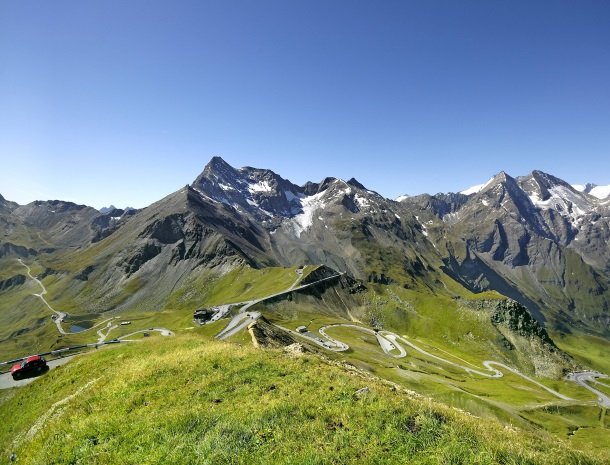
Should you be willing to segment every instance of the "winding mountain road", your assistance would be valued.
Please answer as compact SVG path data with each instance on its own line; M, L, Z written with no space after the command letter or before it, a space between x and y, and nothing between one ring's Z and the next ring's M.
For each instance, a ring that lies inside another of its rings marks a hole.
M586 382L592 382L607 386L606 384L598 382L597 379L601 378L605 379L610 378L606 375L598 372L588 371L586 372L577 372L571 373L566 376L566 380L572 381L597 395L599 405L605 408L610 408L610 397L604 393L596 389Z
M407 356L407 351L403 346L407 346L426 356L473 374L489 378L500 378L505 375L498 368L508 371L539 387L555 397L567 401L575 401L575 400L550 388L530 377L511 367L500 362L489 360L481 362L486 371L466 366L431 353L418 346L406 338L389 331L376 331L370 328L348 323L340 323L331 325L322 326L318 331L320 336L309 331L299 332L276 325L277 327L331 351L340 352L349 350L349 345L328 335L326 331L331 328L344 327L357 330L375 336L380 347L386 355L396 358L403 358ZM258 299L245 302L238 314L234 316L228 324L216 335L217 339L224 340L245 328L261 316L260 312L247 312L248 309L254 305L273 298L309 287L331 279L339 278L344 273L340 273L302 286L296 286L296 281L287 290ZM582 381L582 385L598 395L600 405L606 406L606 401L610 407L610 400L604 394L588 385Z
M167 337L175 335L170 329L164 328L158 327L160 328L152 328L140 330L135 331L125 335L118 337L117 340L124 342L133 342L132 340L126 339L136 334L145 333L155 332L159 332L161 336Z
M31 268L23 262L21 258L18 259L18 262L26 268L28 276L40 286L43 292L36 294L35 292L33 295L41 299L42 302L54 313L53 320L55 323L59 332L63 335L68 334L62 327L61 324L63 320L67 315L66 313L55 310L48 302L44 296L48 293L45 287L39 279L35 277L31 274Z
M403 358L407 356L406 346L428 357L470 373L489 378L500 378L504 376L498 368L508 371L539 387L557 398L567 401L576 401L552 389L511 367L500 362L489 360L481 362L486 371L466 366L431 353L425 350L408 340L406 336L401 336L389 331L376 331L370 328L348 323L340 323L319 327L319 336L309 331L299 332L278 326L279 328L306 339L315 344L331 351L342 352L350 349L347 344L328 335L326 331L331 328L343 327L357 330L375 336L380 347L385 354L394 358ZM307 284L296 286L302 277L297 271L298 276L294 283L286 290L261 298L238 303L221 305L211 321L215 321L226 315L232 306L243 305L239 311L215 337L223 341L247 327L261 316L261 312L248 312L249 308L259 303L293 292L308 288L326 281L342 277L342 272ZM599 406L610 409L610 397L591 386L588 382L597 382L597 378L609 378L605 375L597 372L578 372L567 375L566 379L574 382L597 395ZM32 275L30 267L18 259L19 263L27 269L28 276L40 286L43 291L34 294L53 312L53 319L61 335L76 334L63 330L62 323L67 314L54 309L45 298L47 290L40 280ZM118 325L112 322L118 317L112 317L80 332L90 330L105 324L104 328L97 331L98 339L97 344L101 344ZM150 331L157 331L163 336L170 336L174 333L165 328L152 328L148 330L138 330L117 339L127 342L129 336ZM0 387L8 382L1 377ZM17 385L12 379L9 388ZM71 357L66 357L64 363Z
M217 339L224 340L233 335L240 330L246 327L262 315L258 312L248 312L248 309L252 306L270 299L294 292L334 279L341 277L344 273L339 273L314 281L314 282L298 286L295 286L301 278L300 275L297 279L289 288L283 291L269 295L265 297L248 301L242 302L243 305L240 309L238 314L234 316L230 322L216 336ZM231 304L235 306L240 304Z
M462 365L431 353L419 347L404 337L398 335L389 331L375 331L369 328L364 327L352 324L334 324L321 327L318 331L326 341L326 345L320 342L320 338L309 336L314 333L300 333L292 331L291 332L307 339L316 344L334 351L344 351L350 348L348 345L340 341L329 336L326 332L329 328L335 328L344 327L352 329L356 329L376 336L378 342L381 348L386 354L396 358L401 358L406 357L407 351L400 345L403 344L426 356L463 370L467 372L490 378L500 378L504 376L502 372L494 367L499 367L521 377L531 383L546 391L557 398L568 401L574 401L576 400L564 395L552 389L511 367L500 362L492 361L485 361L481 364L489 371L483 371ZM586 387L599 395L603 394L587 385ZM604 406L604 401L600 400L600 405ZM391 352L398 351L398 354Z
M41 299L41 300L53 313L52 319L57 327L59 333L63 335L74 334L79 334L93 329L108 322L118 317L111 317L100 322L95 325L77 332L68 332L63 329L62 324L67 315L67 313L56 310L52 307L44 297L47 293L46 288L40 280L31 274L31 268L23 262L20 257L17 261L26 268L28 276L40 286L42 291L39 293L33 293L33 295ZM101 342L106 338L105 337L98 341ZM102 337L99 331L98 332L98 336Z

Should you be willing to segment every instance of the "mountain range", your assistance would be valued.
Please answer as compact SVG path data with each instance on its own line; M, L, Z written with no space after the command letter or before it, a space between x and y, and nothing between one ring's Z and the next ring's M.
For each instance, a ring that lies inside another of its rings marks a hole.
M85 285L95 282L96 287L87 286L87 306L91 312L118 311L136 306L156 307L196 271L227 269L241 265L256 268L321 264L346 273L363 283L396 284L408 288L424 287L435 290L445 286L442 276L448 276L472 292L494 290L523 304L543 326L563 334L581 330L604 337L610 337L610 247L610 198L602 196L603 188L591 186L572 186L558 178L540 171L514 178L502 171L487 182L460 193L404 196L397 201L387 199L353 179L346 181L332 177L298 186L270 170L247 167L236 169L219 157L214 157L193 182L142 210L111 209L100 212L88 206L59 201L38 201L22 206L0 197L0 259L45 257L46 273L56 275L66 282L64 293L78 305L84 305L82 294ZM126 283L131 282L129 295L124 294Z
M36 201L23 206L0 197L0 361L6 369L12 359L35 353L63 354L67 347L133 341L146 336L167 339L157 347L167 354L206 344L228 353L238 346L211 342L211 337L239 344L285 350L290 354L313 353L345 369L436 400L480 418L492 418L503 424L564 438L580 450L596 449L607 455L603 445L610 436L604 410L610 402L603 372L610 373L607 354L610 347L610 199L598 185L573 186L540 170L518 178L501 171L486 182L459 193L426 194L388 199L354 179L327 178L299 186L268 169L232 166L215 156L192 182L143 209L94 208L60 200ZM151 355L136 343L99 353L107 361L128 351ZM179 371L185 360L173 357L166 369ZM188 384L171 388L185 398L192 395ZM84 369L81 382L94 378L91 370ZM60 368L47 379L64 380ZM117 359L108 366L122 373ZM139 362L152 367L150 357ZM299 383L311 383L298 373ZM205 361L216 368L217 359Z

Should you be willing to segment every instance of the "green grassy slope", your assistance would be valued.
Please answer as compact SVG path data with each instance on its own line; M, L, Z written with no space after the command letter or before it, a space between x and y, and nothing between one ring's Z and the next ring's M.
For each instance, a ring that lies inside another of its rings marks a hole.
M0 398L0 450L4 451L0 463L5 463L13 451L21 464L154 464L158 463L313 464L321 463L530 464L586 464L607 463L607 457L574 451L563 442L477 418L401 391L379 381L339 367L314 356L289 357L282 352L257 350L232 344L208 341L200 336L180 336L121 346L77 358L22 389L2 394ZM367 386L370 391L358 397L354 392Z
M286 290L299 278L295 268L268 267L259 270L248 267L240 267L221 273L217 271L204 269L187 277L171 294L160 297L155 306L135 305L119 312L113 311L112 303L101 307L89 298L91 285L86 282L76 281L65 275L50 275L41 279L48 292L45 296L53 308L70 314L63 326L67 332L73 323L88 327L111 317L132 321L132 325L113 330L109 339L153 326L165 326L177 332L193 325L192 315L198 308L259 298ZM77 334L60 336L51 318L52 313L39 298L31 294L42 292L39 285L27 277L25 284L0 293L0 360L37 353L81 343L91 343L97 341L96 329ZM117 294L118 301L127 299L136 289L138 277L126 281ZM25 268L14 259L4 261L13 274L26 272ZM44 270L37 261L27 261L35 277ZM306 266L303 271L303 276L307 276L317 266ZM82 289L77 294L74 288Z
M604 448L605 441L610 440L610 425L605 419L605 410L595 405L595 395L573 383L557 378L535 377L539 381L558 392L577 400L573 403L563 401L528 381L505 370L502 379L492 379L473 374L407 348L408 356L402 359L394 359L384 354L373 336L351 328L327 328L327 334L349 344L348 352L326 353L328 357L349 362L362 369L445 403L465 410L477 416L495 419L506 425L517 425L524 429L550 432L560 439L572 442L582 448ZM358 324L371 327L374 320L383 327L406 337L430 353L447 360L481 370L485 360L496 360L533 375L532 347L524 346L518 349L506 347L498 330L492 325L489 311L474 310L461 303L463 299L473 302L482 299L491 302L502 297L492 292L476 295L447 280L447 292L432 292L426 289L405 289L397 285L381 286L369 283L368 291L352 296L335 288L328 290L316 299L312 296L294 295L291 300L256 306L270 321L293 330L300 325L306 325L315 333L321 326L344 322L351 317ZM345 302L350 311L340 311ZM362 304L348 300L358 298Z

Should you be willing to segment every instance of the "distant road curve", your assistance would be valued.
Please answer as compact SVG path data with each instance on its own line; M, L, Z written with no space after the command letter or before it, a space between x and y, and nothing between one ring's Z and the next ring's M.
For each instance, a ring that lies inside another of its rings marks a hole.
M565 379L572 381L597 395L598 397L598 403L605 408L610 408L610 397L604 393L596 389L586 382L588 381L604 385L606 384L597 382L598 378L608 379L608 375L593 371L587 371L585 372L574 372L567 375Z
M20 257L17 261L26 268L28 276L40 286L42 290L39 294L34 293L33 295L41 299L41 300L54 314L52 318L60 334L64 335L73 334L79 334L88 331L108 322L116 317L109 318L100 322L93 326L77 332L67 332L63 329L62 324L63 321L67 315L67 313L55 310L44 297L47 293L46 288L40 280L31 274L31 268L23 262Z
M172 331L166 328L158 327L142 330L138 330L115 339L109 342L99 342L87 344L70 348L57 349L48 353L54 355L64 354L72 350L81 350L84 348L97 348L119 342L125 343L134 341L128 339L129 337L139 333L159 332L161 336L169 337L175 335ZM18 387L28 384L42 376L34 377L16 381L12 377L10 372L0 374L0 390L9 388ZM71 355L48 361L47 365L52 369L58 366L65 364L78 354ZM17 359L6 365L10 362L2 362L1 365L9 367L13 363L18 363Z
M429 357L471 373L490 378L503 378L503 373L495 367L499 367L519 376L546 391L557 398L568 401L575 400L552 389L511 367L499 362L489 360L481 363L489 371L483 371L462 365L455 362L430 353L411 342L407 339L389 331L378 331L362 326L346 323L322 326L318 331L322 338L309 331L302 333L278 326L279 328L306 339L315 344L331 351L340 352L348 350L349 346L345 343L329 336L325 331L330 328L345 327L362 331L375 336L384 353L395 358L402 358L407 356L407 352L403 346L403 344ZM246 327L260 317L260 312L246 312L250 307L258 303L292 292L300 290L343 275L345 273L339 273L305 285L295 287L297 280L287 290L258 299L246 301L238 314L234 316L228 324L216 335L217 339L224 340Z
M344 324L340 323L321 327L318 332L332 345L332 347L322 344L308 333L299 333L292 331L291 332L307 339L316 344L335 351L343 351L349 349L348 345L340 341L329 336L326 332L327 329L332 328L345 327L369 333L375 335L381 348L386 354L396 358L403 358L408 354L401 344L408 346L420 353L444 363L461 369L467 372L490 378L499 378L503 377L503 373L495 367L499 367L508 371L532 383L556 397L563 400L570 401L575 400L552 389L511 367L499 362L489 360L482 362L483 366L489 371L483 371L462 365L455 362L430 353L410 341L405 337L400 336L392 332L383 330L377 332L369 328L348 323ZM587 385L587 388L598 394L603 394ZM390 352L395 350L399 350L398 355ZM608 406L610 406L610 399L605 398L608 400ZM336 349L341 345L341 349ZM602 405L601 398L600 405Z
M161 336L167 337L175 335L172 331L166 328L151 328L142 330L138 330L128 334L116 338L120 341L125 342L129 342L128 338L136 334L142 333L159 332Z

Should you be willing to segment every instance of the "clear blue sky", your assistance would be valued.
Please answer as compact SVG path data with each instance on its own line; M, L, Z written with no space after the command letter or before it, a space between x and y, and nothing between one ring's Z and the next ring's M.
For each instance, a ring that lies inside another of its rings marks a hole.
M355 177L368 187L392 198L403 193L457 191L485 181L500 169L517 176L538 168L573 182L610 183L610 3L606 1L406 1L164 1L108 0L92 1L0 1L0 194L22 203L38 199L66 199L99 207L109 204L142 207L191 182L214 154L233 164L271 168L297 184L327 176Z

